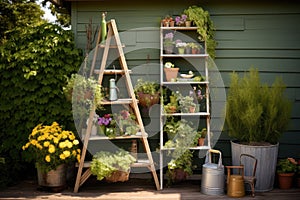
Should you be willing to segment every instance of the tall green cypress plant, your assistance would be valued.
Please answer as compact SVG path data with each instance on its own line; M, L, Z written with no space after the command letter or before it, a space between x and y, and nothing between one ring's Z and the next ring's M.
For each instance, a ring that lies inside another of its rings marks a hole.
M241 78L236 72L231 74L231 80L230 87L228 91L226 110L226 116L225 121L228 128L229 136L230 136L236 139L240 142L254 145L258 143L260 144L264 142L274 144L278 142L283 132L287 127L290 119L291 107L291 102L283 95L286 87L281 78L277 77L272 86L269 86L261 83L258 70L253 68Z

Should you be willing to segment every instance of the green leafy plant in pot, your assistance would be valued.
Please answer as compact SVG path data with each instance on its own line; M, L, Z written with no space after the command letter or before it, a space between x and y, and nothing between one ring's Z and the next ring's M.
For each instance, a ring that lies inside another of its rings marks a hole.
M120 150L113 153L113 152L102 151L98 152L94 155L92 160L91 163L91 174L96 175L98 180L102 180L102 179L106 178L107 181L112 182L116 182L120 181L123 182L128 180L130 171L130 167L136 160L130 153L124 150Z
M146 81L142 79L138 79L137 82L137 83L134 88L134 91L136 95L138 100L139 100L139 104L143 107L149 107L155 104L159 103L160 97L160 85L157 83L153 81Z
M87 78L79 74L72 74L70 78L68 78L67 83L63 88L64 95L65 95L67 100L72 102L73 108L73 113L74 121L79 125L78 130L82 130L86 124L87 119L90 111L93 105L98 109L102 109L101 101L103 100L102 88L100 84L93 78Z
M148 116L150 107L154 105L159 103L160 99L160 85L157 83L153 81L146 81L142 79L138 79L136 84L134 88L134 90L136 97L139 101L139 105L141 106L142 114L141 112L142 116L146 117Z
M207 50L210 56L214 59L215 57L215 48L217 44L214 38L215 30L212 20L210 18L209 12L204 10L200 7L193 5L184 10L184 14L186 14L189 19L197 26L197 32L199 35L198 39L201 41L205 41L206 42Z
M268 191L273 188L275 171L276 169L276 161L278 150L278 142L283 132L287 127L290 119L291 107L291 103L284 95L285 85L281 78L276 78L275 82L270 86L261 83L258 70L253 68L252 68L241 78L237 73L233 72L231 75L231 79L230 86L228 91L226 109L225 121L229 135L233 138L237 140L237 142L231 142L232 148L232 161L234 165L238 165L239 161L239 157L241 153L246 153L251 154L258 159L256 191ZM269 157L275 158L275 160L265 159ZM262 170L269 168L267 172ZM266 161L268 160L272 161L269 163ZM271 181L265 181L269 179Z
M168 155L172 158L168 165L167 175L168 181L168 185L185 180L187 176L192 174L194 166L193 167L192 162L193 152L188 148L194 146L196 141L195 138L197 133L192 123L187 121L188 120L182 119L177 121L174 117L169 117L164 127L164 132L166 132L168 136L169 140L165 143L164 148L175 148L172 150L168 151Z

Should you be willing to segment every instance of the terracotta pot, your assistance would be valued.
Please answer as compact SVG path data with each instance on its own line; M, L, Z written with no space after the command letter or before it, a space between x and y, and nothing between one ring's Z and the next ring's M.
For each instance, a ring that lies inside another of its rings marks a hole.
M204 146L204 144L205 138L199 138L198 141L198 145L200 146Z
M196 107L190 107L189 110L190 113L195 113Z
M192 50L192 54L198 54L198 49L194 48L192 48L191 52Z
M164 71L166 76L166 80L169 82L175 81L177 77L179 69L180 68L164 68Z
M278 174L278 178L279 188L282 189L289 189L291 188L293 183L293 179L294 173L280 173Z
M174 169L174 171L172 179L175 183L178 182L176 183L186 180L187 174L183 169L181 169L177 168L179 169Z
M170 106L167 112L167 113L171 114L176 113L177 109L177 107L175 106Z
M153 94L155 95L148 94L142 93L144 92L139 92L138 95L139 104L143 107L150 107L155 104L158 104L160 99L160 97L159 93Z

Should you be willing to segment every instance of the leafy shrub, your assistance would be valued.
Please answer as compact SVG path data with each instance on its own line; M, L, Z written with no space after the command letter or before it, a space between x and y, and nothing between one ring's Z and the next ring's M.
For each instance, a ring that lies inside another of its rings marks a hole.
M15 28L11 30L6 40L1 40L2 44L0 47L0 95L1 100L0 109L0 125L1 129L0 140L0 155L5 158L10 169L11 175L9 176L13 181L20 176L22 169L27 166L22 163L21 150L22 146L26 141L29 134L36 124L43 123L48 124L56 121L64 125L70 130L74 130L71 109L71 103L66 101L62 88L66 85L67 77L78 70L82 60L81 52L75 48L74 42L71 31L64 30L60 27L52 24L45 23L37 26L29 26L26 28Z
M229 129L229 135L241 142L256 144L257 143L265 142L273 144L277 143L283 132L287 127L290 119L291 107L291 102L284 96L285 86L281 78L277 77L273 84L271 86L261 83L258 70L253 68L242 77L241 77L235 72L231 74L231 80L230 87L228 91L226 110L226 123Z

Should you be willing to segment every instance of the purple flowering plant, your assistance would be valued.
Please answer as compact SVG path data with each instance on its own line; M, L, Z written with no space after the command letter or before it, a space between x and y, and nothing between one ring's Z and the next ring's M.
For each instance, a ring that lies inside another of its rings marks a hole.
M102 117L99 117L98 120L98 125L102 126L103 125L107 127L109 126L112 120L112 118L110 114L106 114Z
M165 34L164 39L164 46L171 46L175 43L173 41L174 35L174 33L173 32L169 32Z
M177 16L175 19L175 21L176 25L180 26L183 25L184 25L184 24L187 20L187 15L183 14L181 16Z

